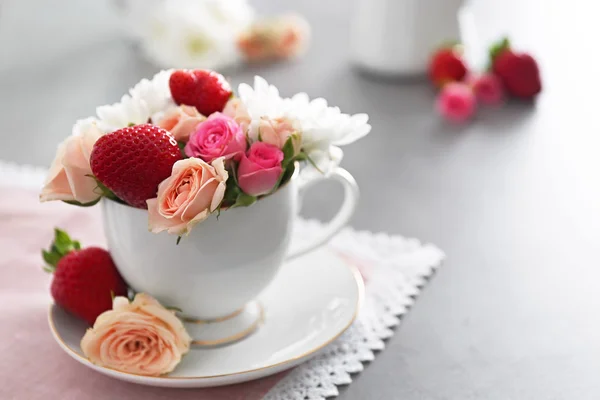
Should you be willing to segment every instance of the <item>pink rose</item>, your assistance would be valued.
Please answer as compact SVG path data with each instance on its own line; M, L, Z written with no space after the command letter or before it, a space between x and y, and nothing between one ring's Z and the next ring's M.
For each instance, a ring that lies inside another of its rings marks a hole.
M187 156L200 158L207 162L210 162L219 157L225 157L225 159L238 158L246 151L247 144L245 135L241 128L232 118L218 112L212 114L207 120L198 125L195 131L191 136L184 150Z
M159 376L173 371L190 348L191 338L180 321L173 312L166 309L152 297L143 293L138 293L131 304L126 297L116 297L113 301L113 309L105 312L98 316L93 327L88 329L81 341L81 348L86 357L95 365L111 368L120 371L134 374L150 376Z
M470 84L477 99L481 101L482 103L490 105L497 105L502 103L504 95L502 83L500 79L495 75L491 73L484 73L480 75L473 75L467 78L467 82Z
M222 201L225 192L228 173L225 168L223 157L214 160L210 165L197 157L178 161L173 166L171 176L159 184L157 198L147 200L149 217L149 228L154 234L166 230L170 233L180 235L187 234L193 226L207 218L209 214L216 210Z
M74 134L65 139L59 146L54 160L51 165L47 179L40 195L40 202L56 200L77 201L81 203L89 203L98 199L102 195L97 189L95 178L86 175L92 175L90 164L90 156L94 143L103 135L95 123L84 120L77 123L74 128Z
M243 104L239 98L231 98L226 104L222 113L234 119L242 129L243 132L247 132L251 119L244 104Z
M292 137L292 143L294 150L294 156L300 152L302 144L302 137L294 121L286 118L281 118L269 119L265 117L261 117L260 121L256 125L252 124L249 133L249 138L254 141L258 140L259 136L261 141L276 146L282 150L288 138Z
M241 159L237 172L238 182L241 189L247 194L254 196L264 195L270 193L276 186L283 171L281 164L283 160L284 156L283 152L275 146L264 142L255 142L251 146L247 156L244 154Z
M198 124L206 120L206 117L199 113L195 107L186 105L181 105L170 110L165 115L156 125L171 132L171 133L177 141L183 142L187 142L190 136L195 130Z
M476 106L476 101L474 93L469 86L463 83L456 82L452 82L443 86L436 102L437 109L440 114L447 119L453 122L461 122L465 121L473 116Z

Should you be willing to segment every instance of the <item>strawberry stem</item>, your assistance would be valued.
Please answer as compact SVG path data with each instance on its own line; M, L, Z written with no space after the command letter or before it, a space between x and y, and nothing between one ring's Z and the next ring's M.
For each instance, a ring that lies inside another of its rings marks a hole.
M510 49L510 41L508 37L503 37L500 41L496 42L490 47L489 52L489 64L488 69L492 70L491 69L497 56L504 51L508 49Z
M55 238L51 245L49 250L42 250L42 257L47 265L43 268L45 272L54 273L61 258L73 251L81 250L81 245L79 241L73 240L71 238L66 232L58 228L55 228Z

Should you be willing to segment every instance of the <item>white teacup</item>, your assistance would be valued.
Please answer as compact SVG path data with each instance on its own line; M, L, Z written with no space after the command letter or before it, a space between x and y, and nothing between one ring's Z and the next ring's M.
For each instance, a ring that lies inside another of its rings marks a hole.
M324 244L347 223L354 211L358 198L358 188L354 179L346 170L338 168L325 178L314 180L300 186L296 174L290 182L273 194L260 200L252 206L224 210L218 218L214 214L194 227L189 235L176 244L177 237L166 233L154 234L148 231L148 215L146 211L108 200L102 200L105 233L110 251L121 274L133 290L150 294L167 306L179 308L186 318L201 320L222 320L232 315L236 315L270 283L285 260L304 254ZM319 237L312 238L311 242L290 252L289 248L293 224L299 209L299 198L308 187L321 179L336 179L344 185L345 195L341 208Z

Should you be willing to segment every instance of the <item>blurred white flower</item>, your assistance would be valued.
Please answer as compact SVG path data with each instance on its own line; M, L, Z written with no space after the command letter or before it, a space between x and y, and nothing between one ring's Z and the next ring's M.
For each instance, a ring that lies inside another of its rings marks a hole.
M237 36L250 25L254 17L253 11L246 0L168 0L159 3L143 25L140 30L141 47L153 63L165 68L195 68L218 69L232 64L238 61L240 56L236 43Z
M131 125L135 125L147 123L151 115L147 103L142 99L132 97L128 95L124 95L119 103L97 107L96 112L99 118L98 127L104 132L109 133L114 131Z

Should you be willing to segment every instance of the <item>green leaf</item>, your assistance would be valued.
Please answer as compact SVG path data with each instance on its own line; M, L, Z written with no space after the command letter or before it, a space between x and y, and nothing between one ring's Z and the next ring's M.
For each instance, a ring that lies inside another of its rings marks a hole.
M499 41L495 43L490 47L489 51L489 55L488 70L492 70L491 69L496 58L499 54L508 49L510 49L510 41L508 37L504 37Z
M180 245L179 244L182 238L182 236L178 236L177 238L176 245Z
M72 240L66 232L55 227L55 236L54 245L58 251L59 255L64 255L71 251L73 248Z
M90 207L96 205L101 199L101 197L98 197L97 199L87 203L83 203L73 200L64 200L62 201L68 204L83 207Z
M114 193L99 180L93 175L89 174L85 176L87 176L93 178L96 182L97 186L94 190L94 193L100 194L99 195L121 203L125 204L122 200L117 197Z
M235 204L233 204L231 208L240 207L245 207L249 206L253 204L257 201L257 197L249 195L245 193L241 192L238 196L236 201Z
M229 169L230 174L228 174L232 177L233 177L232 183L235 183L237 186L238 181L237 177L237 173L238 163L232 160L230 164L230 171ZM228 178L227 183L228 185L230 182Z
M168 310L174 311L182 313L183 311L183 310L177 307L171 306L166 306L168 307L164 307Z
M235 178L235 173L232 172L229 176L234 178L226 180L226 189L223 200L219 208L223 207L227 207L232 205L236 202L239 195L242 191L239 187ZM234 168L235 170L235 165Z
M282 164L282 168L286 168L288 164L292 161L293 161L294 155L294 147L292 137L291 135L286 141L282 149L284 156L284 158Z
M306 153L306 158L308 161L316 170L322 174L324 174L324 173L310 157Z
M44 269L48 269L50 272L54 272L56 266L61 257L59 253L49 252L45 250L42 250L42 256L43 260L49 265Z
M307 154L305 152L301 151L295 158L294 161L306 161L308 158Z
M81 244L77 241L73 241L67 233L61 229L55 228L55 237L53 242L52 242L49 250L42 250L41 254L43 259L47 264L44 268L45 271L50 272L54 272L61 258L74 250L81 250Z
M280 180L280 183L275 187L277 188L282 185L283 185L289 181L293 175L295 171L295 163L290 163L284 171Z
M185 154L185 150L186 143L181 141L178 141L177 144L180 150L181 156L185 159L189 157Z

